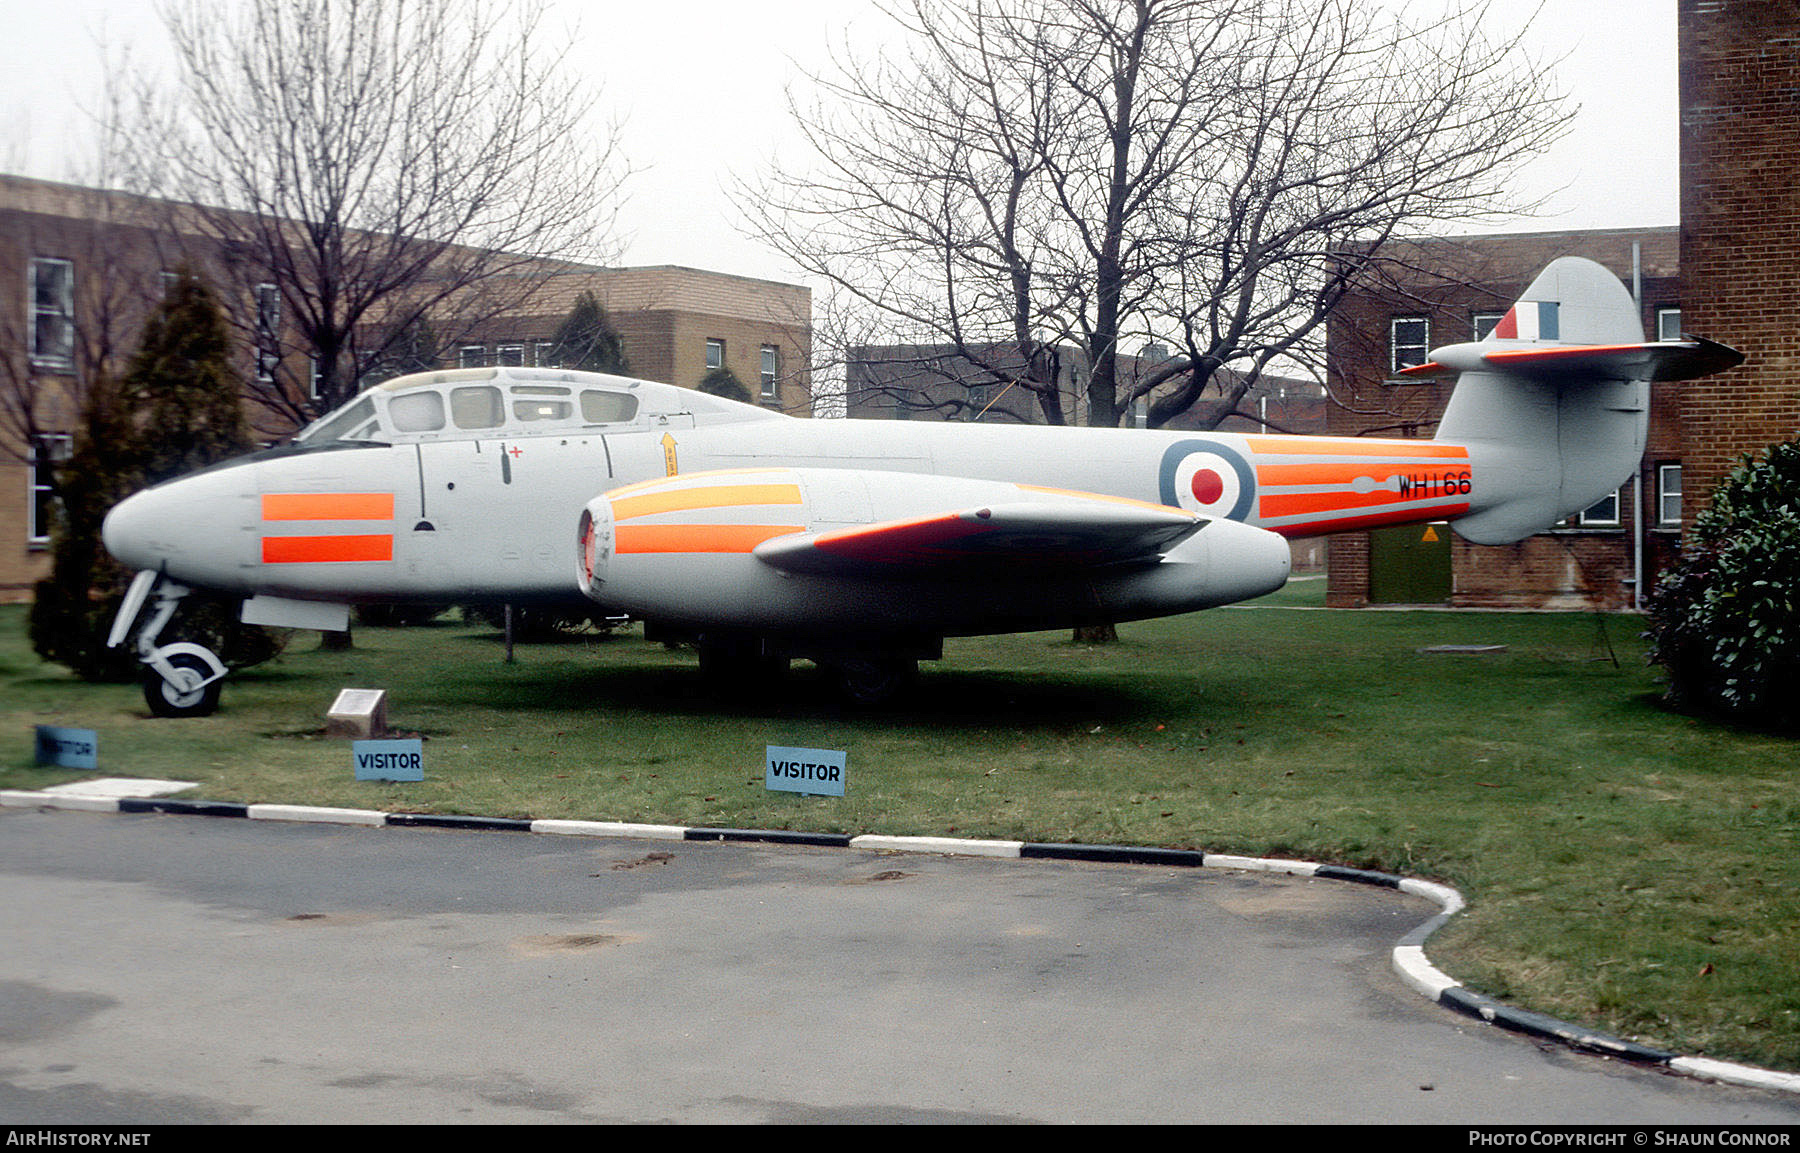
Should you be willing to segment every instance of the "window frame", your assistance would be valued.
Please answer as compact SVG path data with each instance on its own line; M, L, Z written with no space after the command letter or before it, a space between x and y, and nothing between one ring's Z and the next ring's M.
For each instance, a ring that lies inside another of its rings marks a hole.
M726 349L724 340L720 338L705 338L705 371L709 373L724 368Z
M1622 489L1615 488L1609 495L1602 498L1577 514L1575 519L1577 527L1586 528L1618 528L1623 527ZM1597 514L1593 511L1610 502L1611 508L1610 515L1603 513Z
M1390 317L1389 366L1390 372L1397 373L1406 368L1428 361L1430 348L1430 317L1418 315L1407 315ZM1400 337L1400 325L1421 325L1421 339L1416 343L1409 341L1402 343ZM1417 359L1402 362L1402 349L1409 351L1417 349Z
M273 381L280 362L280 332L281 296L278 284L265 282L254 286L256 378L259 382L268 383Z
M32 368L72 371L74 364L75 329L73 261L67 258L34 257L29 261L27 274L28 358ZM60 338L56 350L44 351L40 337L45 321L54 321ZM57 299L51 303L43 303L46 293L42 291L44 274L53 269L60 271L57 283L51 286Z
M1684 526L1684 513L1682 501L1682 464L1678 462L1664 462L1656 465L1656 528L1678 529ZM1668 502L1672 496L1675 502L1675 516L1669 517ZM1673 492L1668 482L1671 475L1674 479Z
M760 376L760 398L765 401L775 401L779 399L778 386L780 367L779 347L771 344L761 345L759 366Z
M35 437L29 450L26 474L27 491L26 526L27 547L38 551L48 546L51 538L51 522L56 501L54 478L46 474L49 468L68 459L72 453L73 439L71 434L51 433ZM47 457L41 453L42 446L51 448Z

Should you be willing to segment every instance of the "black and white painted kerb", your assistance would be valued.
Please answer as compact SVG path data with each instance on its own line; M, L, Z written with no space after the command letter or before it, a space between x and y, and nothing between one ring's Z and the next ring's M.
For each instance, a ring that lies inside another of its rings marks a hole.
M384 812L376 810L188 800L128 794L159 783L115 778L36 791L0 790L0 806L136 813L161 813L374 826L402 826L656 840L761 842L891 852L1071 860L1146 865L1237 869L1352 882L1390 888L1435 902L1441 911L1402 938L1392 950L1392 967L1411 988L1439 1004L1499 1027L1604 1055L1699 1078L1766 1089L1800 1093L1800 1075L1666 1052L1546 1016L1511 1007L1471 991L1432 966L1424 953L1424 941L1465 906L1461 894L1448 886L1394 875L1309 862L1170 849L919 836L859 835L549 819L522 819Z

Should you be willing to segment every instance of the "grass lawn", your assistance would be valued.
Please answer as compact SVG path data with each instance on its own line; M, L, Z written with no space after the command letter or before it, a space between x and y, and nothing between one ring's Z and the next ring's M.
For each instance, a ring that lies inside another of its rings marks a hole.
M1524 1006L1681 1051L1800 1071L1800 745L1663 712L1634 617L1460 612L1345 612L1317 609L1323 582L1297 582L1264 603L1121 627L1121 644L1083 648L1057 633L952 641L904 704L871 714L835 706L810 665L763 695L715 696L701 684L691 654L645 643L639 635L522 647L510 666L492 629L445 624L405 630L358 629L354 651L328 654L302 633L281 659L233 678L214 718L152 721L135 686L87 685L35 660L23 637L24 609L0 608L0 708L13 744L0 747L0 788L38 788L79 775L33 767L30 726L47 722L99 730L102 773L194 779L198 797L440 812L1171 846L1332 862L1442 880L1463 891L1471 907L1429 944L1433 963L1474 988ZM322 738L323 712L340 687L386 687L393 726L426 738L427 781L408 785L354 782L346 746ZM848 750L850 795L837 800L766 791L760 762L767 743ZM1427 646L1495 644L1507 651L1481 656L1422 653Z

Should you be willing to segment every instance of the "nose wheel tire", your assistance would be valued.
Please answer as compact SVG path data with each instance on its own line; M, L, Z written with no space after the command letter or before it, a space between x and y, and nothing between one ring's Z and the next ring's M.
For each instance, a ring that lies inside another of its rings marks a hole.
M143 686L146 701L153 715L168 718L193 717L210 715L217 709L222 687L221 680L206 681L213 671L205 661L193 654L176 654L167 659L173 671L173 680L166 679L153 669L146 669Z

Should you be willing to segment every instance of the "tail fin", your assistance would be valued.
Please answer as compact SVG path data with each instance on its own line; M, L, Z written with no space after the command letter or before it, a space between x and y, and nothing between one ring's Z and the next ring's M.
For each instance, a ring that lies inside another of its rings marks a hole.
M1637 307L1619 279L1602 266L1583 258L1563 257L1549 264L1483 341L1433 350L1429 363L1404 370L1408 376L1459 375L1436 438L1469 446L1475 481L1471 512L1454 525L1459 534L1476 543L1499 544L1520 540L1596 503L1634 474L1642 457L1647 429L1650 380L1688 379L1732 367L1744 358L1725 346L1696 340L1644 343Z

